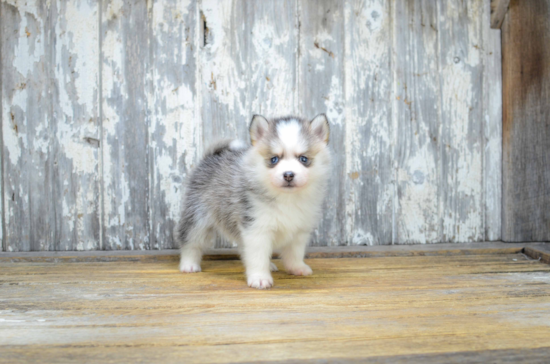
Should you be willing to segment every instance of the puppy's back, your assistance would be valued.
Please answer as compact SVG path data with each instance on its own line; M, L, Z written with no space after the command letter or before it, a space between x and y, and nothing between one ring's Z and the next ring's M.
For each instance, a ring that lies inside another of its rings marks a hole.
M182 216L178 230L183 231L193 224L202 223L211 226L217 230L223 230L226 234L236 237L238 231L238 227L246 217L247 204L246 191L247 179L244 175L242 158L248 149L244 143L232 140L222 140L212 144L206 151L201 161L190 175L187 182Z

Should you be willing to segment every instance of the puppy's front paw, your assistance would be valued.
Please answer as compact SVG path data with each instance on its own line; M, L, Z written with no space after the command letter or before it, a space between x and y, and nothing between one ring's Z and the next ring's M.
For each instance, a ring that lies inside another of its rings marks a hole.
M192 273L201 272L201 268L200 264L188 261L181 261L179 267L180 272L185 273Z
M253 274L255 275L250 275L247 280L248 286L253 288L262 289L267 289L272 287L273 285L273 278L269 275L257 274Z
M289 274L300 276L307 276L313 274L312 270L307 264L303 263L303 264L294 267L290 267L286 269Z

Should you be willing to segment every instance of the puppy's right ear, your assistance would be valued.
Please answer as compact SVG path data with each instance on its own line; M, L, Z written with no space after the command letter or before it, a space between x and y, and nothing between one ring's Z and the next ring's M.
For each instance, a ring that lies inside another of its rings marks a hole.
M251 143L254 146L256 143L258 141L267 134L269 123L266 118L260 115L254 115L250 124L249 131L250 135Z

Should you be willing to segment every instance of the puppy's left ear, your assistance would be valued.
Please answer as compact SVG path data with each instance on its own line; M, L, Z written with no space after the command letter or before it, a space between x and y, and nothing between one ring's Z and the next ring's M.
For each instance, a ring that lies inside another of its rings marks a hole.
M330 128L328 120L325 114L320 114L311 120L310 125L311 130L312 134L316 136L326 144L329 142Z
M253 146L263 137L267 134L269 126L268 120L264 117L260 115L254 115L250 124L249 129L251 143Z

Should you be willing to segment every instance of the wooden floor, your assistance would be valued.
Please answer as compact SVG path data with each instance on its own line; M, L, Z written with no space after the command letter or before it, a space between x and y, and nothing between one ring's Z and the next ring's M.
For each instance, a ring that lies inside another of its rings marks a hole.
M198 274L179 274L176 259L79 263L59 262L55 263L39 262L0 263L0 362L207 362L302 361L310 363L333 362L499 362L548 362L550 355L550 266L520 253L516 254L308 259L315 275L308 277L294 277L282 272L274 273L275 287L267 292L246 288L241 262L233 260L203 262L203 272Z

